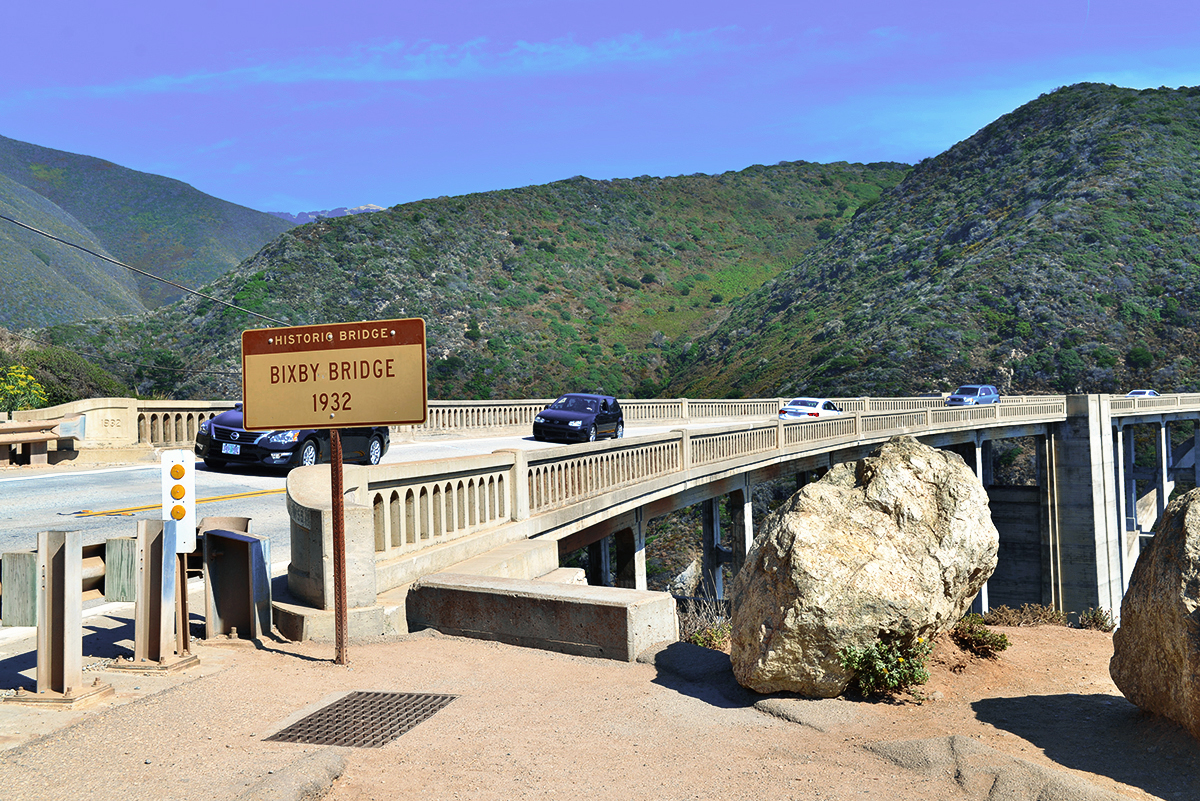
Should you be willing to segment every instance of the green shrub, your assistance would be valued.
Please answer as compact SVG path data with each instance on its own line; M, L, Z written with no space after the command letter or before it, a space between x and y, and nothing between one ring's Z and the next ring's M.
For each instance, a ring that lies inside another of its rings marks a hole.
M1079 627L1085 629L1093 629L1105 632L1111 632L1115 627L1115 623L1111 614L1107 609L1101 608L1087 608L1079 614L1078 623Z
M951 632L951 636L960 647L978 655L986 657L993 657L999 652L1004 650L1010 645L1005 634L993 632L985 626L983 616L975 613L969 613L957 623Z
M1093 358L1098 366L1107 368L1111 368L1117 365L1117 357L1116 353L1104 345L1099 345L1093 352Z
M1153 364L1154 358L1153 353L1143 345L1136 345L1130 349L1127 355L1127 360L1131 367L1138 369L1144 369L1149 367Z
M843 668L855 672L849 687L865 696L890 695L927 682L930 677L924 665L932 647L924 638L918 637L909 644L887 643L877 639L871 646L860 649L850 646L839 651L839 659Z

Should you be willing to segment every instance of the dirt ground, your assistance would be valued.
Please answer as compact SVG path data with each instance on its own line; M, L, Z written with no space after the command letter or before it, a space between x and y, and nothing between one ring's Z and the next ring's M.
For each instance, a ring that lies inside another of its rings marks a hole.
M70 725L0 753L0 797L8 799L234 799L274 772L282 772L323 747L265 741L277 729L349 690L378 690L457 695L449 705L383 748L346 749L346 767L326 797L343 801L410 798L785 799L840 801L868 798L932 801L969 798L1036 799L1036 795L996 793L1001 782L948 768L935 760L905 767L880 752L877 744L959 736L954 749L964 753L969 740L988 749L989 760L1014 758L1067 777L1083 790L1043 799L1198 799L1200 745L1171 723L1142 714L1124 700L1107 676L1111 634L1045 626L997 629L1013 644L995 660L971 659L944 642L935 650L924 695L885 702L760 697L735 685L724 654L684 644L669 645L652 664L591 659L426 633L350 645L350 666L334 666L328 643L269 643L261 650L198 646L205 673L146 695L147 681L117 689L125 702L104 704Z
M579 676L568 667L578 661L546 654L528 685L511 690L511 719L502 721L480 716L464 730L444 719L431 727L427 746L409 748L392 760L357 751L329 797L359 801L394 797L399 788L436 787L443 797L501 798L576 797L615 798L898 799L987 798L950 775L923 774L902 768L868 750L871 744L960 735L1009 756L1080 778L1100 792L1128 798L1200 799L1200 744L1171 723L1145 715L1124 700L1107 675L1112 646L1111 634L1052 626L997 629L1013 644L995 660L972 657L943 639L930 660L931 679L918 697L872 702L837 699L816 702L776 696L769 705L786 715L788 705L812 708L788 719L761 711L763 699L709 673L696 682L645 666L596 665Z

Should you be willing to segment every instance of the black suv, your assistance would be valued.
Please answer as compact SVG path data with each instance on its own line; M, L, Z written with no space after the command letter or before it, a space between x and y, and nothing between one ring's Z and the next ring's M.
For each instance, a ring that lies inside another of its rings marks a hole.
M248 431L244 429L241 403L201 424L196 439L194 450L210 469L220 469L231 464L273 466L288 468L330 461L331 443L328 429L287 430L266 432ZM376 427L339 429L344 461L356 461L366 464L378 464L390 445L390 432L386 426Z
M616 397L594 394L572 393L561 396L534 418L533 435L535 440L593 441L600 437L622 438L624 433L623 413Z

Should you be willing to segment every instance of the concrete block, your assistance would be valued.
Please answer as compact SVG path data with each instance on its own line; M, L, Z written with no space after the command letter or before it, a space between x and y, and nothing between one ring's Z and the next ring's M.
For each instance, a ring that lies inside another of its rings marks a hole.
M495 640L517 645L586 656L633 661L641 651L659 642L679 640L675 599L666 593L617 588L556 584L536 581L439 572L415 583L407 598L409 628L434 628L445 634Z
M272 614L275 628L281 636L293 641L311 640L332 642L335 638L335 618L333 610L322 610L286 602L274 601L272 605ZM348 638L371 638L389 634L406 632L403 616L403 607L375 605L347 609Z
M456 573L498 577L527 579L542 576L558 569L558 545L556 541L547 539L527 539L505 544L480 555L455 564L449 571Z
M536 577L535 581L560 584L583 585L587 585L586 572L583 568L565 568L557 568L545 574Z

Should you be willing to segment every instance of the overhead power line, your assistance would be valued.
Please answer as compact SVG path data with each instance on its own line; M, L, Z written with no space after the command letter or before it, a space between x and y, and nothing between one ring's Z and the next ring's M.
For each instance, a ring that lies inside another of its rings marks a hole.
M141 275L168 285L183 291L223 305L227 307L282 326L288 326L288 323L250 310L198 291L132 266L94 251L88 248L61 238L0 213L0 218L8 221L20 227L52 240L84 252L111 263Z

